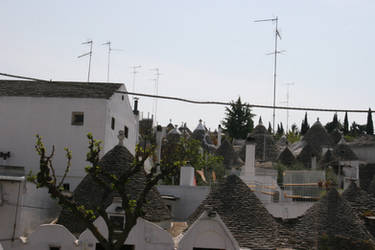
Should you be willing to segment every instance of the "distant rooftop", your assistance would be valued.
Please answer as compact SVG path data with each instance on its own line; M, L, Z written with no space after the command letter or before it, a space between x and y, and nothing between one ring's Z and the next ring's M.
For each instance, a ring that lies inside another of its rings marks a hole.
M42 82L34 81L12 80L0 80L0 96L16 96L39 97L61 97L84 98L91 98L108 99L124 84L116 83L110 83L88 82L68 82L60 81Z

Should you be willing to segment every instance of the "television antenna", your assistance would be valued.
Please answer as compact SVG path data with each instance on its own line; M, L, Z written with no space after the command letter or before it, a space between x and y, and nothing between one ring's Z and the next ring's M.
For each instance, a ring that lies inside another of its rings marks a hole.
M151 80L153 80L155 84L155 95L158 96L158 91L159 79L160 75L162 75L159 70L159 68L152 68L154 69L150 69L150 70L155 72L155 78ZM158 101L156 97L154 100L154 113L155 121L156 123L157 111L157 101Z
M133 87L132 91L135 92L135 78L137 73L140 73L136 70L142 67L141 65L135 65L130 68L132 68L133 80Z
M104 45L108 46L108 51L107 66L107 82L109 82L110 68L110 60L111 52L114 51L122 51L122 49L113 49L111 45L111 41L108 41L108 42L101 44Z
M93 41L91 40L89 40L85 42L80 43L83 45L87 45L86 44L90 46L90 51L79 56L77 57L79 58L84 57L88 55L89 55L89 60L88 71L88 75L87 82L91 81L90 80L90 73L91 67L92 51Z
M278 39L282 40L281 39L281 36L279 31L278 28L278 17L276 16L275 18L265 19L256 20L253 22L267 22L271 21L271 22L275 23L275 35L274 50L271 54L270 52L269 55L274 55L274 65L273 84L274 85L273 88L274 88L273 95L273 133L275 133L275 112L276 92L276 83L277 77L276 79L277 71L277 55L282 53L286 51L278 51Z
M289 94L290 86L293 86L294 84L294 82L290 82L283 84L286 85L287 88L286 101L285 101L281 103L285 103L287 108L289 108L289 98L290 98ZM286 121L287 121L286 126L286 130L288 133L289 129L289 109L286 109Z

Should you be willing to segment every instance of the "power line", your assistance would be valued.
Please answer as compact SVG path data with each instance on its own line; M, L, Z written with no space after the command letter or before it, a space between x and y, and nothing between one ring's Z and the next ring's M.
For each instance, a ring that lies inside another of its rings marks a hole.
M231 104L230 102L208 101L199 101L182 98L169 96L165 96L155 95L140 93L124 91L113 91L116 93L126 94L135 96L139 96L162 99L179 101L184 102L195 104L214 105L220 105L227 106ZM275 109L287 110L306 111L334 112L362 113L367 113L369 110L351 109L329 109L319 108L297 107L275 106ZM4 73L0 73L0 75L10 77L22 79L26 79L35 81L48 82L52 82L36 78L32 78L18 75L13 75ZM250 104L245 105L251 108L258 108L273 109L273 106L268 105ZM375 113L375 109L370 112Z
M332 112L338 112L359 113L367 113L368 111L369 110L351 109L330 109L318 108L298 107L276 106L267 105L253 104L244 104L244 106L247 106L251 108L257 108L274 109L272 108L284 110L309 111ZM230 102L208 101L199 101L188 99L170 96L151 95L151 94L138 93L125 91L113 91L116 93L126 94L130 95L147 97L154 98L172 100L190 103L194 104L215 105L220 105L227 106L232 104ZM375 111L370 111L374 113L375 113Z

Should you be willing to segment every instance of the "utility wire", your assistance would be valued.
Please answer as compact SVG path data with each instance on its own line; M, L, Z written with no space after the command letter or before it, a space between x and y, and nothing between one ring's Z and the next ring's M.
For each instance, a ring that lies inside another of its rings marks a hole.
M199 101L181 98L177 97L167 96L153 95L149 94L139 93L124 91L114 91L115 93L119 93L137 96L149 97L153 98L157 98L185 102L194 104L217 105L222 105L227 106L233 104L229 102L209 101ZM351 109L332 109L316 108L298 107L276 106L275 107L277 109L288 110L306 111L310 111L333 112L337 112L360 113L367 113L368 111L369 110ZM242 105L247 106L253 108L258 108L273 109L274 107L274 106L267 105L251 104L244 104ZM375 111L371 111L371 112L375 112Z
M330 109L318 108L298 107L276 106L253 104L246 104L244 105L253 108L278 109L285 110L308 111L331 112L338 112L359 113L367 113L369 110L351 109ZM177 97L167 96L155 95L140 93L124 91L113 91L116 93L126 94L128 95L148 97L155 98L170 100L185 102L194 104L215 105L219 105L228 106L232 104L230 102L208 101L199 101L181 98ZM46 80L35 78L28 77L17 75L13 75L4 73L0 73L0 75L10 77L29 80L45 82L52 82ZM370 112L375 113L375 109Z

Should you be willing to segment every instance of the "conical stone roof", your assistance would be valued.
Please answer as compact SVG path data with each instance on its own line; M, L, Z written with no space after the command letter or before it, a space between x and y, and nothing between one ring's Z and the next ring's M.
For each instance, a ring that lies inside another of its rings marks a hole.
M338 160L345 161L351 161L358 160L358 158L357 156L349 146L345 143L338 143L334 148L333 153Z
M90 175L86 175L81 182L73 192L73 199L78 203L85 206L86 209L92 209L100 205L107 207L112 203L112 199L117 194L106 192ZM134 158L132 154L123 146L117 145L103 156L99 163L99 164L107 173L119 176L129 170ZM171 219L171 216L169 211L156 188L154 187L149 193L146 198L148 202L144 203L144 219L154 222L158 222ZM64 209L60 215L57 223L63 225L73 233L79 234L86 229L85 225L68 210ZM135 199L143 189L145 184L145 172L142 170L133 175L127 187L131 199Z
M223 163L226 169L231 169L232 166L236 166L239 164L238 157L238 156L233 147L231 143L226 139L225 138L220 146L216 151L216 155L219 155L223 157Z
M310 146L312 146L315 151L319 153L321 152L323 146L333 146L333 142L331 138L325 129L319 121L316 121L311 128L307 131L302 140L307 142Z
M284 149L278 157L278 161L283 164L287 166L291 166L296 160L295 156L294 155L289 148L290 147L285 147Z
M352 182L349 186L344 192L342 196L343 196L343 198L349 202L353 209L357 214L360 218L366 214L371 213L375 216L375 198L367 193L367 192L358 187L355 183L356 182Z
M281 238L280 226L276 222L256 196L244 182L236 175L231 175L224 179L217 185L213 187L209 195L200 205L190 217L188 221L190 225L202 214L205 208L209 207L219 214L221 218L241 247L247 247L251 249L274 249L282 244L283 240Z
M351 207L349 203L340 196L336 189L331 188L328 192L320 201L316 203L309 209L305 213L299 220L295 227L296 239L295 237L297 249L312 249L316 248L318 239L325 234L329 236L339 236L356 240L373 240L371 235L364 226Z

